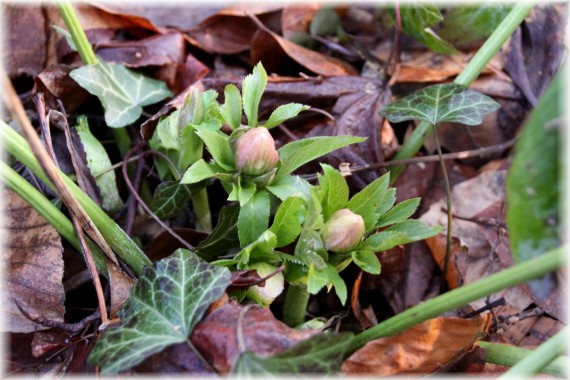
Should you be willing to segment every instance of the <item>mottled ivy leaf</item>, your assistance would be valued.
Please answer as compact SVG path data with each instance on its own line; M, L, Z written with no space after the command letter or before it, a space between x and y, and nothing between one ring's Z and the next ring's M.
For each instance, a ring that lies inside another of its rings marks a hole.
M322 206L322 212L324 220L328 220L333 213L345 207L348 202L349 196L349 189L345 179L340 172L329 165L321 164L323 171L323 175L318 174L319 186L320 190L319 195L320 202Z
M556 76L529 117L519 136L511 166L508 172L506 184L507 196L507 213L506 217L511 248L515 262L522 262L538 256L560 245L561 196L563 183L560 179L561 164L560 151L560 137L564 123L562 107L564 71ZM542 299L548 295L554 284L550 275L540 280L534 280L529 283L531 290L537 298Z
M456 122L468 125L480 125L484 116L495 111L500 107L498 103L487 96L458 84L452 83L448 84L440 84L426 87L390 104L379 112L393 123L418 119L434 124L442 122Z
M405 3L400 6L401 23L403 32L411 36L431 49L439 53L448 54L452 54L458 52L452 45L435 34L435 32L430 28L444 19L438 9L433 5L425 3Z
M366 250L359 250L352 253L351 255L356 265L360 267L364 271L376 275L380 274L381 270L381 266L380 262L374 252Z
M278 179L291 173L304 164L335 150L354 143L358 143L367 139L363 137L351 136L328 136L326 137L316 137L298 140L287 144L278 150L282 165L278 170L275 178Z
M210 261L215 259L229 250L239 245L239 241L237 229L238 217L240 208L237 204L232 206L226 206L222 207L218 221L211 234L196 247L196 253L204 259Z
M458 6L451 7L446 14L445 18L442 23L439 33L445 39L455 43L465 43L475 41L489 36L500 24L512 8L512 5L496 3L492 4L488 3L487 4Z
M307 181L302 178L298 176L285 176L273 181L272 181L270 185L265 188L278 198L283 201L290 197L299 197L308 200L310 196L311 189L311 185Z
M243 108L248 120L248 125L251 127L256 127L258 123L258 109L261 98L266 86L267 80L267 73L260 61L254 68L251 74L247 75L242 82L242 92Z
M226 135L221 132L211 130L197 127L196 134L203 140L205 145L217 164L226 170L231 171L235 170L235 160L234 155L231 149Z
M142 107L156 103L172 95L164 83L128 69L120 64L108 63L101 60L96 64L86 65L71 71L70 76L82 87L99 98L105 110L105 120L108 126L116 128L124 127L136 121L142 115Z
M168 219L180 215L181 213L187 205L193 192L192 185L181 184L179 181L164 181L158 185L155 191L151 205L151 210L160 218ZM196 185L195 187L194 191L198 190Z
M122 326L105 330L91 352L88 360L90 364L102 367L102 373L108 375L113 374L136 365L152 354L159 352L170 345L183 342L189 342L188 338L196 324L199 322L208 306L222 295L229 284L231 275L228 269L210 265L188 250L178 249L173 255L145 268L137 283L133 288L129 299L118 314Z
M232 374L242 377L255 376L290 375L338 375L346 352L352 340L352 333L342 333L336 334L324 333L312 337L296 344L287 350L270 357L261 357L249 352L242 353L237 359L232 369Z
M278 107L274 110L267 121L263 124L266 128L270 129L277 126L285 121L298 115L301 111L309 109L310 107L302 104L296 103L289 103Z
M242 109L242 104L240 92L236 86L232 84L227 84L224 90L224 94L225 98L224 104L221 109L222 114L226 123L234 130L240 127L241 123Z
M117 186L115 172L109 169L112 165L106 150L101 143L90 131L86 116L79 116L78 123L75 128L80 138L86 157L88 167L95 180L96 184L99 189L102 200L102 208L110 212L115 212L122 208L124 204L119 194Z
M277 247L283 247L293 242L299 235L302 229L302 225L306 211L305 201L301 198L295 197L288 197L278 208L271 226L270 229L277 237Z
M376 223L376 227L378 228L397 223L402 221L410 217L415 212L418 207L420 202L420 198L413 198L401 202L388 211L382 214Z
M346 207L357 214L362 216L365 224L365 230L368 231L375 227L378 216L377 210L382 204L385 198L389 183L389 172L381 177L375 180L351 198Z
M270 206L269 199L269 194L264 190L256 192L249 202L243 206L241 208L238 220L238 233L241 247L245 247L257 240L260 235L266 230L268 229Z

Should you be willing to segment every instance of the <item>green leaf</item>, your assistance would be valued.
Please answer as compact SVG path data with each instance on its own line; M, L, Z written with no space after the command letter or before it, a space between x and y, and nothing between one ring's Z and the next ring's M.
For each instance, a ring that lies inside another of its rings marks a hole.
M202 159L200 159L189 168L184 174L180 181L181 184L191 184L199 182L205 179L211 178L217 176L218 172L213 165L207 163Z
M390 210L383 214L381 216L377 222L376 227L378 228L397 223L402 221L406 219L412 215L416 210L420 202L420 198L412 198L399 203Z
M90 364L102 367L102 374L109 375L134 366L149 356L162 350L168 346L176 343L189 342L189 336L209 305L221 296L230 282L230 273L227 269L213 266L205 262L188 250L178 249L173 255L145 268L137 283L132 290L131 296L118 314L121 321L121 327L105 330L91 352L88 360Z
M367 250L359 250L352 253L352 257L356 265L366 272L377 275L381 273L381 266L380 262L374 252Z
M311 294L315 295L324 287L328 284L329 280L326 272L317 269L315 264L311 263L309 266L307 281L307 291ZM326 264L325 264L323 269L326 268Z
M267 229L253 242L244 248L235 256L234 261L238 269L244 269L251 263L255 262L255 258L263 257L264 254L271 253L276 248L276 244L277 240L275 234Z
M255 183L251 181L243 180L242 177L238 177L237 190L237 199L242 207L250 201L256 191L256 187Z
M166 150L170 149L178 151L180 150L180 145L178 123L177 119L180 111L176 110L171 114L167 117L161 119L158 124L153 135L153 139L156 135L158 146Z
M240 208L237 204L232 206L225 206L221 208L219 219L211 234L196 247L196 253L204 259L210 261L215 259L221 255L239 245L238 230L237 224Z
M402 232L406 234L406 239L399 244L404 244L425 239L436 235L443 230L443 226L437 226L431 227L422 222L418 220L405 220L386 229L385 232Z
M518 138L511 166L508 172L506 181L507 207L506 219L509 233L510 245L515 262L523 262L538 256L561 244L560 234L562 230L560 223L562 217L561 204L561 195L565 191L560 176L562 167L565 163L561 160L560 151L562 144L561 137L565 127L563 95L566 90L563 79L566 71L562 71L554 79L530 115ZM533 294L541 299L548 295L554 284L547 276L546 278L529 282Z
M398 245L403 244L407 241L407 235L405 232L395 231L382 231L372 235L361 243L358 247L359 250L363 250L373 252L382 252L392 248Z
M317 12L311 21L309 29L310 34L320 36L336 35L339 28L342 28L342 23L334 7L324 7Z
M241 247L245 247L257 240L260 235L268 228L270 207L269 200L269 195L266 191L262 190L255 193L251 200L241 208L238 220L238 233Z
M270 229L277 237L277 247L283 247L293 242L300 233L302 229L302 225L306 211L305 201L301 198L295 197L289 197L278 208L272 225Z
M221 111L225 121L230 127L234 130L240 127L241 123L242 109L241 97L238 88L232 84L227 84L224 90L225 101L222 107Z
M191 93L186 96L184 103L180 110L178 114L177 123L179 129L181 130L185 127L192 124L199 124L202 122L204 113L203 105L201 97L197 89L193 89Z
M254 68L252 74L245 77L242 83L242 90L243 108L248 120L248 125L251 127L256 127L258 122L258 109L261 98L266 86L267 80L267 73L260 61Z
M388 188L388 189L384 195L379 207L376 210L376 214L381 215L387 212L394 206L396 198L395 193L396 195L396 189L394 188Z
M349 189L345 179L340 172L329 165L321 164L323 171L323 175L318 174L320 192L319 190L319 199L322 206L322 212L324 220L328 220L333 213L343 208L345 208L348 202L349 194Z
M237 359L232 369L232 374L242 377L255 376L274 377L270 375L300 375L304 376L308 374L315 375L338 375L346 352L350 345L352 338L352 333L341 333L337 334L323 333L300 342L290 348L271 357L261 357L249 352L242 353Z
M453 46L435 34L431 27L440 22L443 18L436 6L423 3L421 4L407 3L401 5L400 9L402 29L403 32L411 36L431 49L439 53L448 54L453 54L457 52Z
M336 293L340 300L343 306L346 302L347 298L347 289L346 285L344 281L337 271L337 270L332 264L327 264L327 269L326 267L325 272L330 282L334 287Z
M489 36L500 24L512 8L512 5L496 3L492 4L486 4L462 6L454 6L449 9L439 31L440 35L451 42L458 43L463 43L472 42Z
M70 76L82 87L99 98L105 110L105 120L108 126L117 128L126 126L136 121L142 115L142 107L148 105L156 103L172 95L164 83L132 71L119 64L108 63L101 60L97 64L85 65L70 72Z
M277 126L287 120L298 115L302 111L309 109L311 107L302 104L296 103L289 103L278 107L274 110L267 121L262 125L269 129Z
M78 51L72 36L70 32L66 29L60 27L56 25L50 25L50 27L54 29L58 34L64 37L71 50L76 52Z
M385 198L389 183L389 172L374 181L352 197L346 207L358 215L361 215L365 223L365 230L368 231L374 227L378 218L378 214L376 211L382 204Z
M271 185L265 188L278 198L283 201L290 197L299 197L307 200L310 198L311 186L307 181L302 178L298 176L285 176L271 182Z
M180 148L177 163L177 167L179 171L184 172L188 167L203 157L203 143L196 133L195 126L191 124L182 128L179 139L180 141Z
M278 150L282 162L281 166L277 172L275 179L278 179L292 172L304 164L335 150L354 143L358 143L367 140L363 137L351 136L330 136L326 137L316 137L304 139L289 143Z
M229 145L227 138L227 136L220 132L203 129L198 127L196 133L204 142L216 163L223 168L229 171L235 171L235 162L234 155Z
M456 122L468 125L480 125L484 116L495 111L501 106L489 97L458 84L451 83L434 85L426 87L393 103L382 109L380 113L394 123L410 120L419 119L434 124L442 122Z
M86 157L88 167L95 180L96 184L99 189L102 200L102 208L110 212L115 212L122 208L124 204L119 194L117 186L115 172L109 169L112 164L105 149L99 140L90 132L88 122L86 116L79 116L76 130L80 138Z
M164 181L157 186L150 208L155 213L157 217L167 219L180 215L188 203L191 198L192 192L192 186L183 184L178 181Z

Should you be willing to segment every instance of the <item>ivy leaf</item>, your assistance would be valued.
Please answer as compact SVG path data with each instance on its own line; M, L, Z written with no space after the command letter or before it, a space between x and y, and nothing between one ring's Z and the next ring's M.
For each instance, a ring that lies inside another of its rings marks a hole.
M101 60L96 64L86 65L71 71L70 76L82 87L99 98L105 110L105 121L108 126L117 128L126 126L136 121L142 115L142 107L156 103L172 95L164 83L128 69L120 64L108 63Z
M173 255L145 268L138 282L133 288L130 298L118 314L123 324L119 327L106 330L95 345L88 359L90 364L102 367L102 373L108 375L113 374L136 365L152 354L159 352L169 345L189 341L188 337L203 315L208 306L222 295L229 284L231 275L227 269L210 265L188 250L178 249Z
M261 98L266 86L267 80L267 73L260 61L254 68L251 74L247 75L242 82L242 88L243 108L248 120L248 125L251 127L256 127L258 122L258 109Z
M442 122L456 122L468 125L480 125L484 116L495 111L501 106L489 97L458 84L452 83L449 84L440 84L426 87L393 103L382 109L380 113L394 123L410 120L419 119L434 124Z
M204 142L216 163L224 169L230 171L235 170L235 162L234 155L230 147L227 137L220 132L201 128L198 127L196 133Z
M470 42L484 38L490 35L499 25L510 11L513 5L495 3L493 4L486 4L452 7L447 11L446 16L439 31L440 35L450 41L457 43L465 43Z
M277 236L277 243L276 247L283 247L293 242L299 235L302 229L302 225L306 211L305 202L302 198L294 197L289 197L278 208L272 225L269 229Z
M347 205L348 209L357 214L362 216L365 224L365 230L368 231L375 227L378 216L377 209L381 206L385 198L388 189L389 181L389 172L381 177L375 180L351 198Z
M319 197L322 208L322 212L324 220L328 220L333 213L345 207L348 202L349 194L349 189L345 179L344 178L341 173L329 165L321 164L323 171L323 175L318 174L319 184L320 190Z
M453 46L435 34L435 32L430 28L444 19L438 9L434 5L426 4L417 4L409 3L404 4L400 7L402 28L403 32L411 36L431 49L439 53L448 54L453 54L457 52Z
M255 193L249 202L241 207L241 208L238 220L238 233L241 247L245 247L257 240L260 235L268 228L270 207L269 199L269 195L266 191L262 190Z
M278 150L283 165L277 171L275 179L278 179L289 174L304 164L335 150L354 143L358 143L367 140L363 137L351 136L330 136L326 137L316 137L299 140L287 144Z
M377 222L376 227L378 228L397 223L402 221L406 219L412 215L416 210L420 202L420 198L413 198L401 202L385 213L383 213Z
M164 181L157 186L151 205L151 210L160 218L168 219L180 215L183 210L186 206L191 198L192 192L192 185L181 184L179 181Z
M240 93L237 87L232 84L227 84L224 90L225 102L221 109L222 114L226 123L234 130L240 127L241 123L242 109L242 103Z
M239 245L238 230L237 226L240 207L237 204L232 206L225 206L221 208L219 219L211 234L196 247L196 252L199 256L208 261L211 261L215 259L223 253Z
M299 197L307 200L310 198L311 186L307 181L302 178L298 176L285 176L273 181L272 181L270 185L265 188L278 198L283 201L290 197Z
M337 334L323 333L312 337L296 344L287 350L270 357L261 357L249 352L244 352L237 358L232 370L232 374L242 377L254 376L289 375L304 375L308 374L317 375L338 375L346 352L350 345L352 338L352 333L341 333Z
M380 262L377 257L373 251L365 250L359 250L352 253L352 257L356 265L366 272L377 275L381 273L381 266Z
M302 104L296 103L289 103L278 107L274 110L267 121L263 124L266 128L270 129L277 126L287 120L296 116L301 112L310 108L311 107Z

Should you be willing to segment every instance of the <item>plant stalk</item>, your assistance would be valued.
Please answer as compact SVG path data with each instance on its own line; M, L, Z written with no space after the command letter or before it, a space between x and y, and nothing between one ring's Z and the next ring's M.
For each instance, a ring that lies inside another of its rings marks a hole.
M98 61L92 48L90 43L87 38L85 33L81 26L70 2L65 0L57 1L57 4L60 14L64 21L78 50L83 63L87 65L92 64L96 64Z
M287 290L283 310L283 319L284 323L291 327L295 327L305 322L306 311L309 299L309 294L305 284L296 285L290 284Z
M502 271L446 293L404 311L355 336L347 353L349 355L369 342L380 338L397 334L411 327L449 311L453 310L484 297L502 290L544 275L556 270L564 265L568 246L563 246L549 251L538 257L516 265Z
M535 351L527 349L525 349L505 344L495 343L483 341L479 341L477 344L486 350L486 362L505 366L512 367L516 364L522 361ZM541 373L549 374L565 378L567 378L566 364L570 358L562 356L555 359L546 366L542 368Z
M489 62L529 13L535 5L536 1L528 2L517 2L509 13L501 23L489 37L460 74L455 78L454 83L460 84L468 87L474 81ZM396 160L407 159L415 156L432 132L430 123L426 122L422 122L409 136L393 159ZM406 166L395 166L390 169L390 183L394 184Z
M197 192L193 194L191 198L194 212L197 218L197 228L202 231L208 233L212 233L212 224L211 215L207 190L206 188L202 188Z

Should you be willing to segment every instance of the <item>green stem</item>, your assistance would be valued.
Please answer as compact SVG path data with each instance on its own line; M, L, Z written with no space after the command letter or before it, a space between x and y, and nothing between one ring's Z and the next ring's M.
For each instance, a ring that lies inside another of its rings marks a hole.
M79 252L82 252L81 245L70 220L35 188L8 165L4 162L0 160L0 176L6 185L20 196L25 201L47 220L57 231L62 236ZM108 276L108 270L104 253L95 245L91 241L87 241L93 255L98 272L102 274L106 277Z
M92 200L72 181L63 173L60 172L60 176L84 209L111 247L137 274L141 273L144 266L152 264L151 262L141 250L121 228ZM13 156L30 170L41 180L52 189L54 188L34 156L28 143L24 138L11 128L4 122L0 120L0 137L4 143L5 150Z
M528 14L534 6L535 1L529 2L517 2L509 13L482 46L462 72L455 78L454 83L460 84L468 87L476 79L492 58L499 50ZM393 160L398 160L410 158L415 156L431 133L431 124L427 122L422 122L412 133L404 143L398 153L394 156ZM391 185L395 182L406 166L394 166L390 170Z
M305 320L306 311L309 299L309 294L306 285L289 285L286 295L283 310L283 319L284 323L291 327L297 326L303 323Z
M84 64L88 65L91 64L96 64L98 61L92 48L90 43L87 38L69 1L57 1L59 11L69 31Z
M504 379L513 379L528 378L538 373L559 356L563 354L565 350L567 341L569 334L569 327L565 327L565 328L535 349L532 353L525 357L526 358L516 364L499 378Z
M211 214L209 206L209 202L207 190L206 188L202 188L197 192L192 195L192 200L193 208L197 218L197 225L198 229L204 232L208 233L212 233L212 225Z
M517 363L521 362L534 352L533 350L525 349L505 344L504 344L481 341L477 344L486 350L486 362L505 366L512 367ZM551 374L557 376L567 378L566 364L568 361L568 357L562 356L555 359L542 369L541 373Z
M430 319L502 290L544 275L563 266L565 262L565 254L568 247L560 247L545 253L538 257L516 265L502 271L446 293L404 311L355 336L349 350L349 354L357 350L367 343L380 338L397 334L411 327Z

